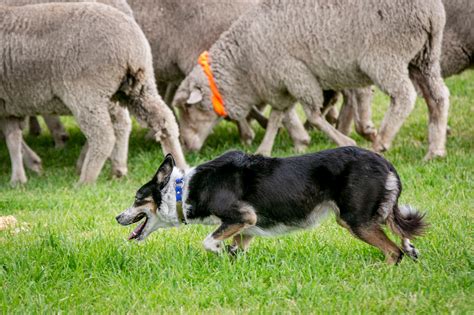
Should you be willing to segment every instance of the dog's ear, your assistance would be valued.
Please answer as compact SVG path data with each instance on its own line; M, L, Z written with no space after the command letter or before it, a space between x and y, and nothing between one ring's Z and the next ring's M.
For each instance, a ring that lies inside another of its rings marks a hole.
M154 177L154 181L159 185L160 189L162 189L166 186L170 179L171 174L175 165L175 161L172 155L168 154L158 169Z

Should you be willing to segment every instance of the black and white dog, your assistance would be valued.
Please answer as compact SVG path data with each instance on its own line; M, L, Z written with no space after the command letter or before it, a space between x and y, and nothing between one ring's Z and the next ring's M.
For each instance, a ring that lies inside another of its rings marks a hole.
M356 237L382 250L390 264L400 262L403 252L416 259L419 254L409 240L422 233L425 226L422 214L407 206L398 206L398 199L401 192L401 183L395 168L382 157L372 152L355 147L345 147L297 157L281 158L270 158L233 151L185 172L176 168L172 155L168 155L153 178L136 192L134 205L115 218L121 225L128 225L145 219L132 233L128 239L142 240L159 228L171 227L189 223L219 224L218 228L203 241L206 250L218 253L224 250L223 241L233 237L233 243L226 249L232 254L239 249L246 250L253 236L271 236L313 227L331 210L335 212L338 223L349 230ZM385 223L402 239L402 249L388 238L382 228Z

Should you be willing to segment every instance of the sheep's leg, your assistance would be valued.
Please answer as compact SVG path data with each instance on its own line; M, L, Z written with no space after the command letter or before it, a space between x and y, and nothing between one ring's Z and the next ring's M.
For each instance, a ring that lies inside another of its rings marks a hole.
M307 109L307 113L309 122L315 126L329 137L333 141L339 146L355 146L356 142L352 139L344 135L338 131L317 112L309 111Z
M290 94L300 101L304 108L308 121L313 125L323 132L333 141L340 146L352 146L356 145L355 141L341 133L322 117L321 112L324 102L323 91L319 83L310 70L304 64L299 62L296 60L291 60L292 68L282 73L288 74L284 81Z
M82 170L82 167L84 163L85 157L87 153L88 149L88 142L86 141L81 150L80 154L76 163L76 171L78 175L80 175Z
M251 111L248 117L249 121L249 122L253 119L255 119L261 127L265 129L267 128L268 120L263 114L262 111L264 108L264 106L261 110L259 107L255 106L253 106Z
M322 116L326 118L331 125L336 125L339 115L335 106L339 99L339 93L335 91L331 90L323 90L323 97ZM313 128L313 125L307 120L304 125L305 129L309 130Z
M428 106L429 118L429 150L424 160L429 160L436 157L442 157L446 155L446 141L448 125L449 97L449 92L440 75L439 68L437 69L434 65L425 72L414 68L409 69L414 81L420 88Z
M311 139L298 116L295 107L286 112L283 118L283 125L287 130L293 142L294 148L297 153L303 153L307 148L310 143Z
M338 120L339 114L339 113L336 107L335 106L331 106L326 112L325 117L328 122L333 125L336 125Z
M56 149L60 149L64 148L66 142L69 138L69 136L60 120L59 116L51 115L43 115L43 117L48 128L49 129L54 141Z
M132 129L132 125L129 113L127 109L121 106L117 103L110 104L110 114L116 140L115 145L110 158L112 163L112 175L119 178L125 176L126 176L128 170L127 165L128 152L129 142L129 137Z
M377 131L372 120L372 114L371 109L373 94L372 87L368 87L366 88L362 88L350 90L349 94L350 93L355 96L350 98L356 102L351 105L355 109L354 114L354 119L356 132L358 133L366 139L373 142L376 140L377 135Z
M267 127L264 138L262 142L256 152L256 154L262 154L260 155L270 156L273 148L275 137L276 137L284 115L284 112L272 109L268 122Z
M185 160L179 139L179 130L178 125L172 111L164 102L156 92L152 91L156 88L145 88L146 93L136 97L133 101L134 106L128 108L141 120L147 123L150 128L153 129L156 138L159 138L164 154L168 153L172 154L176 162L177 167L183 169L187 169L188 166Z
M23 162L26 167L31 170L37 174L41 174L42 172L42 162L40 158L27 144L22 137L22 146Z
M11 185L23 184L27 182L26 174L23 163L22 152L22 141L23 143L22 131L20 125L21 121L17 118L0 118L0 125L4 134L10 157L12 170L11 181Z
M355 100L353 99L354 95L348 90L343 90L343 101L338 120L336 127L342 134L349 135L351 131L352 123L354 116L355 108Z
M30 116L29 119L29 134L32 136L39 136L41 133L41 127L38 120L36 116Z
M178 88L178 85L174 83L169 83L167 86L166 91L164 95L164 100L165 102L170 108L173 112L174 114L174 111L172 105L173 100L175 95Z
M179 86L180 85L178 85L174 83L162 82L158 82L157 85L159 93L162 97L165 103L170 109L172 112L174 116L176 121L178 121L178 118L175 110L172 104L174 97ZM144 139L151 140L156 140L155 131L151 130L149 130L146 135Z
M392 142L405 120L409 115L414 107L416 96L416 91L409 77L407 65L402 63L397 60L389 60L384 56L369 57L361 65L361 69L366 73L379 88L391 97L391 104L381 124L380 131L373 144L374 151L379 152L383 152L389 149ZM389 65L384 69L380 69L380 65Z
M236 123L238 127L240 138L243 143L248 146L251 145L255 137L255 134L250 124L247 120L248 119L244 119L242 120L236 122Z
M339 146L351 146L356 145L355 141L346 136L341 133L322 117L321 110L324 100L323 91L319 83L310 70L304 64L299 62L296 60L292 60L290 64L294 67L290 69L283 69L284 73L288 75L284 81L289 92L293 96L302 103L309 122L323 132Z
M101 97L89 97L88 102L84 102L83 98L77 97L67 94L63 97L65 105L67 104L81 129L87 139L87 144L88 148L85 151L85 155L81 170L79 183L84 184L94 183L99 175L105 162L110 156L115 145L115 138L114 131L109 111L110 101ZM82 91L87 96L87 92Z

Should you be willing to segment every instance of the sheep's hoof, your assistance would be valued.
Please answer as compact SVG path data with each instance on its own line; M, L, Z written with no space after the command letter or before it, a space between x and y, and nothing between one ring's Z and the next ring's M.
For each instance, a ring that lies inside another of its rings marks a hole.
M14 187L18 187L23 185L27 183L27 179L26 176L20 176L16 177L12 177L10 183L11 186Z
M375 140L373 143L373 147L372 147L374 152L381 154L387 151L389 147L386 145L382 144L380 140L376 139Z
M43 169L41 163L36 165L35 165L30 168L30 170L34 172L35 174L39 175L39 176L43 174Z
M116 168L112 170L112 174L113 178L121 178L126 176L128 172L128 168L126 167L122 167L120 168Z
M252 143L254 138L253 137L250 137L246 138L242 138L241 140L244 146L251 146Z
M376 142L377 138L377 134L378 134L376 129L372 127L369 127L360 133L363 138L373 143Z
M432 151L428 152L426 156L424 157L424 161L426 162L431 161L435 159L440 159L446 157L446 151L444 150L438 150L436 151Z
M349 138L348 139L343 141L340 146L342 147L347 146L357 146L357 145L356 141L353 140Z
M300 154L305 153L308 147L308 144L304 143L295 143L294 146L294 150L296 154Z

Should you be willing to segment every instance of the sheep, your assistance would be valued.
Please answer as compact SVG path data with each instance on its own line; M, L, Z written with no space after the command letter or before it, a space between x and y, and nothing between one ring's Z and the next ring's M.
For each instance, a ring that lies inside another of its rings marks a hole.
M131 122L123 122L128 116L116 106L125 106L139 119L147 123L156 133L162 144L164 153L171 153L178 157L177 166L187 168L179 141L179 132L176 120L157 92L152 65L151 49L142 31L132 18L109 6L96 3L74 3L66 4L54 3L13 7L0 6L0 29L1 55L7 56L0 66L0 117L9 119L40 114L73 114L87 139L79 182L91 183L96 180L106 159L111 156L113 174L118 176L125 175L127 171L126 165L129 130L122 130L122 126L129 126ZM21 151L21 141L14 139L16 153ZM13 171L12 182L22 182L23 178L16 178Z
M443 0L446 12L446 23L443 36L441 58L441 72L443 77L446 78L460 73L474 66L474 2L470 0ZM338 124L338 129L345 134L349 134L353 115L356 128L356 132L372 141L376 133L373 127L373 123L371 119L371 92L354 90L344 92L348 99L343 104ZM363 98L353 98L363 92Z
M153 1L129 0L128 2L133 10L136 21L141 26L151 45L153 56L155 74L161 94L164 98L165 102L170 105L177 87L181 82L192 70L200 54L214 43L224 31L228 29L234 21L244 13L258 4L261 0L223 0L211 2L182 0L157 0ZM311 139L294 112L288 114L283 121L292 138L297 151L304 151ZM248 126L246 118L238 122L240 135L246 144L250 143L254 137L253 130ZM199 151L204 142L183 142L184 147L193 151ZM190 137L182 137L186 139Z
M0 5L9 6L21 6L39 4L50 3L54 2L59 3L66 3L87 2L96 2L105 4L113 7L132 17L133 17L133 12L126 0L0 0Z
M0 5L11 6L19 6L55 2L60 2L64 3L73 2L100 2L114 7L126 14L133 17L133 13L130 7L125 0L0 0ZM46 115L44 118L45 122L53 137L56 149L63 148L68 138L68 135L59 118L59 117L52 115ZM35 117L30 118L30 133L37 136L41 131L39 124Z
M247 115L252 105L267 102L277 111L288 110L298 99L303 106L309 122L324 132L339 146L356 144L353 140L342 134L321 117L320 110L323 100L323 90L339 90L369 86L373 83L391 97L391 104L373 146L374 151L381 152L387 150L400 127L414 106L416 95L410 75L423 90L430 112L430 144L426 158L445 155L446 124L449 105L449 92L441 78L439 63L442 35L445 22L445 13L441 0L385 0L339 1L328 4L322 0L297 0L288 2L281 0L266 0L244 15L210 48L208 57L217 87L222 97L227 113L232 119L239 120ZM199 124L204 132L184 140L189 142L200 141L207 136L219 117L212 109L210 83L201 66L197 65L179 87L174 101L182 110L181 122L183 138L189 135L186 129L193 129ZM192 106L189 100L200 94L202 101Z
M460 73L469 68L473 68L474 64L474 2L471 0L443 0L446 11L446 24L442 46L441 65L442 76L446 78Z
M45 3L54 2L100 2L114 7L126 14L130 16L134 16L131 9L125 0L53 0L0 0L0 5L11 6L20 6ZM52 115L44 115L44 120L50 131L54 141L55 147L59 149L64 147L65 143L69 137L58 116ZM41 160L38 156L26 143L21 137L23 152L23 161L28 168L39 174L42 168ZM30 134L35 135L39 135L41 131L37 118L33 116L29 119ZM12 129L21 125L17 121L13 121L7 126L3 128L2 124L6 123L4 118L0 124L0 129L8 130L8 132L19 132ZM21 158L19 161L12 161L12 165L18 166L21 162ZM22 168L17 170L18 174L24 174L24 169ZM26 176L18 175L22 179L21 182L26 182ZM123 126L122 129L126 130L129 126ZM124 122L128 122L128 120L124 120Z

